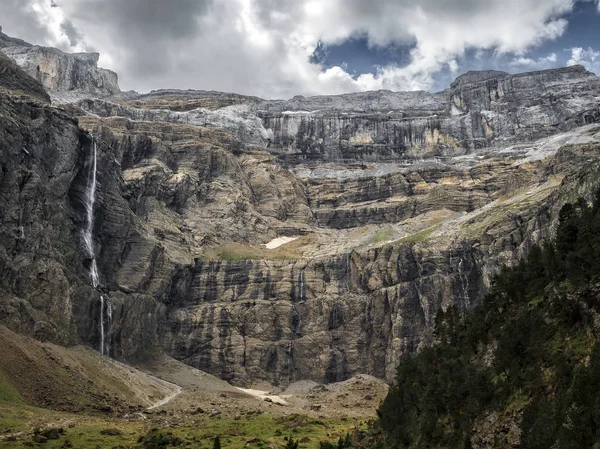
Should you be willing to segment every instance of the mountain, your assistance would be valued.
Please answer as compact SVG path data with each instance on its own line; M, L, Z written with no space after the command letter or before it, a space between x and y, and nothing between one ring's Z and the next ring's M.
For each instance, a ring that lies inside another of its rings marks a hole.
M555 231L561 206L595 191L600 158L600 79L580 66L510 76L502 72L469 72L441 93L383 91L278 101L218 92L165 90L142 94L119 92L115 74L96 67L97 55L71 55L2 36L0 66L0 167L0 323L13 331L61 345L82 343L123 362L147 361L162 353L240 386L261 380L284 387L296 381L339 382L361 373L392 381L400 358L432 343L435 317L439 308L471 309L488 291L492 277L504 264L513 264Z
M30 76L39 81L55 100L66 101L72 101L78 98L86 98L90 96L106 96L115 94L120 92L117 74L111 71L97 67L99 53L65 53L55 48L32 45L19 39L12 38L4 34L0 28L0 51L16 62Z

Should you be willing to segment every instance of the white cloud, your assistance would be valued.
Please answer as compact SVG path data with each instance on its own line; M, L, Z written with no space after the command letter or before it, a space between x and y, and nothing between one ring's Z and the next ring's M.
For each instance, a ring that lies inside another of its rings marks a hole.
M516 57L508 63L509 65L517 68L520 70L540 70L552 68L556 66L557 61L557 57L556 53L551 53L546 56L534 59L527 57L522 56Z
M547 40L562 36L568 23L561 16L573 9L573 0L420 0L255 0L126 0L60 0L59 6L39 14L39 21L58 10L71 21L93 49L101 53L101 62L119 73L122 88L142 90L171 87L224 90L270 97L289 97L296 94L320 94L379 89L403 90L432 88L436 72L445 69L458 70L457 61L469 50L494 50L498 53L524 55L531 48ZM325 68L308 60L319 43L336 44L357 36L365 36L372 47L392 44L411 45L410 62L402 67L391 65L381 68L375 73L354 77L342 67ZM60 23L54 18L46 24L54 38L47 38L45 43L64 46L69 42L60 42ZM52 0L26 0L30 5L48 3Z
M567 62L567 66L578 65L582 65L588 70L597 74L600 75L600 51L595 51L589 46L587 50L580 47L576 47L571 49L571 58Z

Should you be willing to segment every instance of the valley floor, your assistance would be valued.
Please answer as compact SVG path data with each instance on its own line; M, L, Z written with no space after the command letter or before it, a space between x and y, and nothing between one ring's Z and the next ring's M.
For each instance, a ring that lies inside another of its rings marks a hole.
M63 448L164 447L152 445L159 441L184 444L188 447L212 447L214 438L219 436L223 447L278 447L286 445L285 436L300 440L304 448L319 447L319 441L335 441L353 429L365 426L368 420L374 417L376 408L387 393L387 384L370 376L360 375L340 383L324 385L306 381L291 384L284 392L266 384L252 385L250 389L242 389L167 357L161 357L151 366L135 368L102 356L89 348L81 347L66 348L33 340L0 327L0 346L3 356L0 360L0 447L12 448L33 447Z

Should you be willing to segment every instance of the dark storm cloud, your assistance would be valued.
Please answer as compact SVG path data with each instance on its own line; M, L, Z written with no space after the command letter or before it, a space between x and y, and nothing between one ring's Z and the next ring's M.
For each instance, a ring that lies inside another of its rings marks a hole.
M83 0L74 3L76 13L80 16L105 22L111 29L124 37L155 42L165 39L181 39L193 35L199 31L199 18L209 12L213 0ZM134 40L133 45L142 43Z
M76 1L64 0L66 9L74 20L90 23L95 22L104 24L104 39L121 43L123 56L123 69L136 77L149 71L156 73L167 73L175 62L172 53L180 41L188 40L202 33L200 26L201 18L209 13L213 2L212 0L84 0Z
M70 20L66 20L61 23L60 27L62 32L66 35L69 41L71 47L75 47L83 42L83 37L81 33L74 25Z

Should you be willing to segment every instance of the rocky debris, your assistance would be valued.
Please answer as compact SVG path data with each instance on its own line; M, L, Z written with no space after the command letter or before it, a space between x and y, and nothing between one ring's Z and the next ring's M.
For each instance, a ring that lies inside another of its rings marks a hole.
M493 447L501 449L519 447L521 440L521 433L520 424L522 420L522 410L515 410L506 412L491 411L487 413L476 422L473 435L471 439L472 448L481 449Z
M62 428L51 428L41 429L39 428L34 431L33 441L40 443L44 443L50 440L57 440L61 436L65 434L65 430Z

